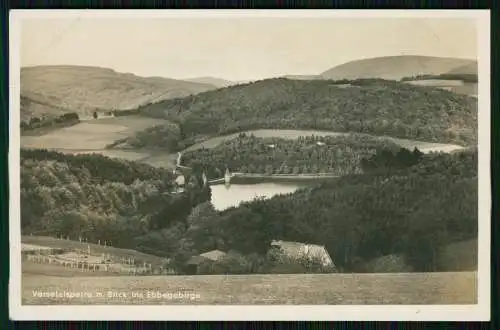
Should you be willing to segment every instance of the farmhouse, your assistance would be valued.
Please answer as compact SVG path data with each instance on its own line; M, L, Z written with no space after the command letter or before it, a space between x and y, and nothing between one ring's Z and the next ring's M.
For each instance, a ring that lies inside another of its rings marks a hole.
M305 257L309 259L313 259L320 260L323 266L335 267L333 262L325 247L320 245L309 244L297 242L284 241L280 240L273 240L271 243L271 248L279 251L283 255L290 258L301 258Z
M198 266L202 263L206 261L217 261L221 259L222 257L226 256L226 253L219 250L214 250L195 256L194 256L187 261L186 265L186 269L185 269L188 274L196 274L198 269Z

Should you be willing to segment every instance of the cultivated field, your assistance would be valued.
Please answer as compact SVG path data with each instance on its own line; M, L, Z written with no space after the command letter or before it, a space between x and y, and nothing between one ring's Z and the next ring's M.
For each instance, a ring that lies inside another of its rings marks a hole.
M103 149L108 145L119 139L134 135L135 133L156 125L160 125L167 122L166 120L156 119L139 116L125 116L121 117L113 117L82 122L74 126L62 128L41 136L21 136L21 146L28 148L47 148L61 150L90 150L88 151Z
M406 304L477 304L477 272L458 272L453 273L355 274L332 274L271 275L185 276L87 277L69 277L22 274L22 304L54 304L130 304L153 305L184 304ZM73 294L73 297L36 297L42 292L53 294ZM158 297L148 296L148 292L156 292L164 295ZM185 296L174 296L181 291ZM194 295L189 300L188 294Z
M470 83L457 80L445 80L431 79L429 80L423 80L407 81L406 83L414 85L422 86L426 86L444 89L457 94L462 94L474 97L477 97L478 89L478 83Z
M113 117L87 121L80 123L76 125L55 130L43 135L37 136L21 136L21 146L25 148L43 148L50 149L69 154L88 154L95 153L114 158L121 158L132 161L142 161L151 165L161 167L169 167L173 165L173 160L170 154L147 150L121 149L106 149L106 146L126 137L133 136L138 132L153 126L159 125L169 122L165 120L138 116L125 116L121 117Z

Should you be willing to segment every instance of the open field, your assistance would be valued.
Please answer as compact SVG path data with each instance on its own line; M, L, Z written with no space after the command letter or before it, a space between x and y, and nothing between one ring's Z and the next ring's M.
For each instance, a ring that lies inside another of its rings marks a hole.
M41 136L25 136L21 137L21 143L22 147L35 148L67 149L86 150L104 149L109 144L126 137L131 136L135 133L156 125L160 125L167 122L166 120L149 118L138 116L124 116L122 117L113 117L81 122L74 126L62 128Z
M39 305L56 304L133 304L148 305L185 304L345 304L477 304L477 272L458 272L456 273L409 273L387 274L322 274L276 275L153 276L135 277L65 277L22 274L22 303ZM79 297L37 297L36 292L56 293L60 294L67 293L84 293ZM161 293L167 295L162 297L147 297L147 291ZM184 298L168 296L183 291ZM186 294L196 295L195 299L186 299Z
M474 97L477 97L478 89L478 83L470 83L457 80L446 80L430 79L428 80L423 80L407 81L406 83L414 85L434 87L444 89L457 94L462 94Z
M25 136L21 136L21 146L25 148L43 148L55 150L59 152L70 154L89 154L94 153L113 158L122 158L131 161L140 161L158 167L162 167L171 168L175 162L175 156L155 150L117 149L106 149L106 146L113 143L117 140L131 136L150 127L163 124L169 122L165 120L138 116L124 116L120 117L112 117L93 120L85 121L73 126L48 131L46 134Z
M44 148L62 150L60 149L79 150L93 150L104 149L107 145L112 143L119 139L134 135L135 133L156 125L160 125L167 122L166 120L156 119L138 116L125 116L121 117L114 117L82 122L74 126L62 128L41 136L21 136L21 146L28 148Z

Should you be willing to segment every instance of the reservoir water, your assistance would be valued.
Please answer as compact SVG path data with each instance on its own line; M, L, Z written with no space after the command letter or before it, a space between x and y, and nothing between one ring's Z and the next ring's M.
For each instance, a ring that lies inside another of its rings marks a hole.
M241 203L251 201L259 197L270 198L277 195L291 193L302 187L306 187L308 184L284 183L258 183L256 184L232 184L228 186L223 184L211 186L212 196L211 200L216 210L221 211L228 208L237 206Z

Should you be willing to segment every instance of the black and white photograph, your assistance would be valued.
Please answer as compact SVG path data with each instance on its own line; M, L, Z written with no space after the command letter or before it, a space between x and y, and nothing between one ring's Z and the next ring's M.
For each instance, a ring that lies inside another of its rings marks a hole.
M395 11L165 10L14 10L10 16L10 231L11 265L9 300L12 319L123 319L174 320L178 319L445 320L490 320L490 41L489 11Z

